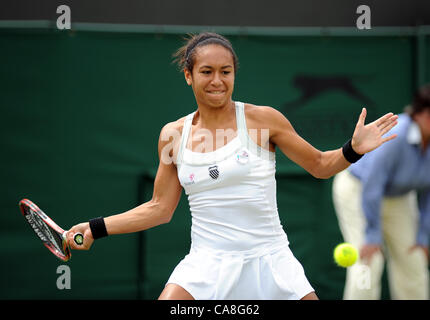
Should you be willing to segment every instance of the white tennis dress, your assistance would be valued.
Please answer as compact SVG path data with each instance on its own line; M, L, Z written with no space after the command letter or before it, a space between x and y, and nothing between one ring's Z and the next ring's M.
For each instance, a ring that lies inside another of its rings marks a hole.
M245 121L244 104L236 101L236 117L238 132L237 136L224 146L212 152L204 153L194 152L186 148L187 142L195 112L188 115L184 124L181 143L177 159L178 177L188 197L192 218L190 251L174 270L167 282L178 284L186 290L196 299L226 299L299 299L314 290L309 283L302 267L290 250L287 236L282 227L277 210L275 170L275 154L259 146L249 137Z

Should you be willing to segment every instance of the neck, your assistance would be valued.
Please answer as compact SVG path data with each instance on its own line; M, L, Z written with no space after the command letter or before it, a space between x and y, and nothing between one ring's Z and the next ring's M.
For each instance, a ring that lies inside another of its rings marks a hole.
M222 106L218 107L211 107L204 104L198 103L198 109L196 113L195 120L200 124L199 126L203 128L212 129L221 129L225 127L232 119L236 118L231 116L235 110L235 106L234 101L230 100L229 102Z

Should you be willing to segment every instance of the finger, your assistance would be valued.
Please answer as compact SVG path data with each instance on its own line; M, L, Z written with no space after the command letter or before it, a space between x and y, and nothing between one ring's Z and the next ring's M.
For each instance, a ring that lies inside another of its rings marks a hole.
M73 239L73 233L72 231L68 231L67 234L67 243L70 248L75 250L76 249L76 245Z
M382 129L381 130L381 135L385 135L388 132L395 126L399 123L396 121L393 122L386 126Z
M386 118L382 119L380 119L376 120L376 125L377 125L379 129L383 129L388 126L392 123L396 121L400 117L397 115L392 115L391 117L387 116ZM378 121L381 120L383 121Z
M68 245L70 246L71 242L72 244L73 235L72 237L73 231L72 233L71 229L65 232L65 238Z
M364 126L367 113L367 112L366 108L362 108L362 111L359 117L359 121L358 119L357 125Z
M67 239L69 247L75 250L79 249L80 245L79 247L74 240L75 233L71 231L67 233Z
M397 134L394 134L388 137L384 138L383 137L382 143L385 143L394 139L397 137Z
M392 124L392 123L397 121L398 117L397 115L394 115L386 119L384 120L386 121L384 121L378 125L377 125L379 129L383 130L383 129Z
M63 240L63 244L64 242L68 247L69 245L69 240L68 231L64 231L61 236L62 236Z
M87 245L85 239L84 239L82 244L77 244L73 238L70 241L69 239L69 244L70 248L72 248L74 250L87 250Z
M66 239L67 243L70 248L75 250L82 249L82 244L77 243L77 237L78 235L82 235L82 233L75 231L74 232L74 228L69 229L71 230L66 231Z
M393 116L394 114L390 112L391 113L388 113L376 120L375 119L375 124L379 127L385 122Z

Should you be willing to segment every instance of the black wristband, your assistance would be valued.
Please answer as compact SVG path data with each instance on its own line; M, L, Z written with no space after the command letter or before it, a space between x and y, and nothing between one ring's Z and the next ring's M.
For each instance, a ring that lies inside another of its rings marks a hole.
M105 225L104 218L102 217L97 217L99 218L94 218L89 221L89 225L92 233L92 235L95 240L100 238L108 236L107 230Z
M363 155L357 153L353 150L352 145L352 139L350 139L343 145L342 150L343 154L345 158L348 162L353 163L357 162Z

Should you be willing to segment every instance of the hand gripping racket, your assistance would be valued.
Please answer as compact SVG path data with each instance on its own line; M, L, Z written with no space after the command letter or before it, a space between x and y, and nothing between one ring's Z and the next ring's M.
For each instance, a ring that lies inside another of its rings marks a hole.
M20 210L27 221L46 247L56 256L63 261L68 261L71 257L71 252L66 239L67 231L65 231L60 227L51 219L37 206L31 201L27 199L22 199L19 203ZM82 245L84 237L81 232L74 235L74 240L77 245Z

